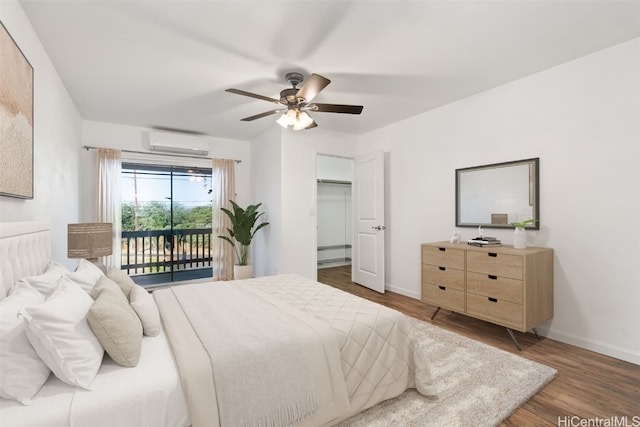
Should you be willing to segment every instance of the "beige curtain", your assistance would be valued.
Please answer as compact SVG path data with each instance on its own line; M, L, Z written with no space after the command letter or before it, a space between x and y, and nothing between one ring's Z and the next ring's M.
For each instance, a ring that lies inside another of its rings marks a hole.
M229 243L217 237L219 235L227 235L227 230L231 225L227 215L223 213L220 209L222 207L233 210L229 200L235 200L235 160L223 159L213 159L212 166L212 186L213 190L212 194L213 198L212 203L212 246L213 268L213 276L214 280L233 280L233 268L235 261L235 252Z
M100 148L97 151L97 222L109 222L113 224L113 255L103 258L103 263L108 267L120 268L121 261L121 150Z

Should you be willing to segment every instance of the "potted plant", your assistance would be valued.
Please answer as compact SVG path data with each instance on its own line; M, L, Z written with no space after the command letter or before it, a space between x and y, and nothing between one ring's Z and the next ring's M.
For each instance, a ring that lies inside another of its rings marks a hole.
M527 243L525 226L533 224L539 220L533 219L529 219L523 221L510 223L515 227L514 234L514 249L523 249L527 248Z
M252 266L248 264L248 255L249 247L254 236L257 231L270 224L267 222L262 222L256 226L256 221L265 213L257 211L262 203L251 205L244 209L231 200L229 200L233 207L233 211L223 208L220 209L229 217L231 224L231 228L227 228L229 236L218 235L218 237L225 240L231 244L236 253L237 259L237 263L234 267L234 279L240 279L252 277Z

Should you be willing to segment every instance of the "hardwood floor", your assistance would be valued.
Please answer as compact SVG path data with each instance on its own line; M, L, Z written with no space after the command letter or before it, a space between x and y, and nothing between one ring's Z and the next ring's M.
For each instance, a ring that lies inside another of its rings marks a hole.
M390 291L383 295L351 282L350 266L318 269L318 281L392 308L424 321L557 369L559 374L555 379L503 422L502 426L610 426L640 427L640 366L543 337L539 340L532 334L514 332L523 350L519 352L511 340L505 328L442 309L433 321L429 320L437 307ZM596 418L601 420L599 425Z

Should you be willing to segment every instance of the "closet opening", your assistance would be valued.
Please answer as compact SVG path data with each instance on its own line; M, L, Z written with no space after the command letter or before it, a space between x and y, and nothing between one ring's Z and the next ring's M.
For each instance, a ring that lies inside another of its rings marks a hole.
M326 268L351 265L352 233L352 225L353 221L352 204L353 159L318 154L316 159L317 197L317 268Z

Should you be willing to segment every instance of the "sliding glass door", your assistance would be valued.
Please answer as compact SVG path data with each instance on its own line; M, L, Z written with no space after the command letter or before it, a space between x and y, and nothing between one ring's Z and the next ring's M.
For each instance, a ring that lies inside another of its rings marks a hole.
M122 267L138 284L147 285L212 277L211 238L212 211L211 198L211 169L176 166L162 166L127 163L122 164Z

